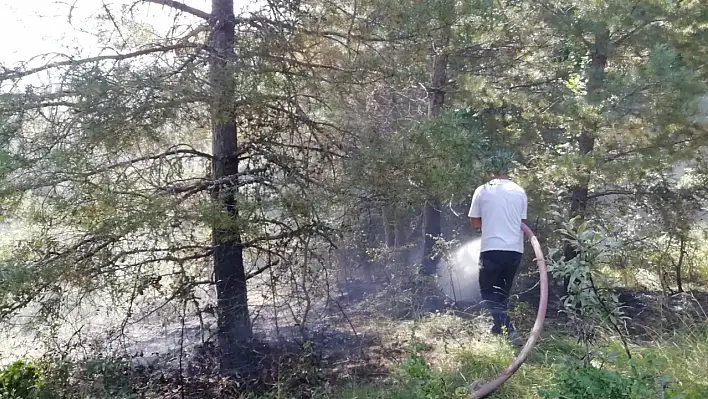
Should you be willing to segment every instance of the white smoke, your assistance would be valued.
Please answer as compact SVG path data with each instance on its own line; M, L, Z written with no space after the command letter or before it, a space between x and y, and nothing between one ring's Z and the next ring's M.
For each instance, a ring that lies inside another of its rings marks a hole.
M480 247L481 239L477 238L470 241L461 246L452 253L448 259L443 259L438 265L438 283L444 294L455 301L470 302L477 302L481 301L481 296L478 277L479 277L479 265Z

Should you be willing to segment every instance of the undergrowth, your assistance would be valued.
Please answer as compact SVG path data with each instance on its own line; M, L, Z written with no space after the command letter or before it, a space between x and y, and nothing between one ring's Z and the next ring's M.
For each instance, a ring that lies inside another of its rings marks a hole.
M708 336L707 331L684 331L671 340L665 340L661 345L655 342L635 343L633 359L629 360L624 354L621 341L609 344L604 355L598 355L589 366L580 360L585 348L568 338L549 332L525 364L493 397L499 399L646 399L654 398L677 399L708 399ZM499 341L492 351L478 352L480 342L454 355L459 362L457 367L448 369L437 368L425 360L425 355L412 354L395 369L396 379L377 385L364 385L352 383L343 390L326 397L348 399L453 399L468 397L468 386L474 381L488 381L502 371L513 359L513 353L504 342Z
M632 360L626 357L622 342L609 340L602 350L594 354L591 362L584 362L585 347L561 331L548 330L526 363L492 398L503 399L708 399L708 329L693 328L683 330L671 338L632 343ZM444 356L436 356L439 345L422 345L426 337L409 341L406 355L390 368L387 378L371 381L352 380L329 383L317 376L322 371L308 361L283 364L285 371L270 393L226 397L256 399L459 399L468 397L470 383L490 381L514 359L514 350L505 341L486 335L475 339L470 332L465 345L453 349L447 348ZM120 370L126 370L106 359L72 367L71 375L67 374L67 365L42 361L18 361L0 370L0 399L86 398L138 398L138 393ZM418 328L438 329L445 319L438 317L423 321ZM155 389L165 393L165 386ZM179 388L167 390L178 394Z

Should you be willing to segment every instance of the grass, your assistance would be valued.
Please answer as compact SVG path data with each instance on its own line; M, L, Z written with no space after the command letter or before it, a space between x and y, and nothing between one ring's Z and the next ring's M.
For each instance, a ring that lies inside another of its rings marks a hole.
M410 354L418 353L430 366L431 375L439 377L441 381L438 385L444 386L444 395L427 394L421 390L419 382L414 378L400 376L405 360L391 366L391 377L376 383L359 383L352 381L339 391L328 394L326 398L357 399L438 399L457 398L454 394L455 388L467 388L472 381L488 381L500 372L512 361L514 354L512 348L503 341L487 335L467 332L467 342L463 345L449 345L443 350L444 337L433 332L447 329L453 321L445 317L438 317L421 322L413 333L418 335L417 342L425 342L425 350L416 352L412 346L414 340L409 341ZM603 367L614 369L622 373L629 373L633 366L638 374L655 376L657 389L663 380L670 383L665 398L703 399L708 398L708 329L684 329L672 337L632 343L632 362L627 358L619 342L611 339L597 349L610 355ZM492 398L501 399L539 399L539 389L550 387L557 366L565 363L568 359L581 356L584 352L583 347L560 331L545 331L544 338L524 365ZM459 338L464 329L454 332Z
M685 399L703 399L708 398L708 328L697 328L679 332L672 339L657 343L651 342L641 346L635 351L638 356L638 367L646 369L669 376L676 385L676 389L683 393Z
M481 317L463 318L450 314L439 314L415 321L369 320L368 330L379 332L384 339L380 345L406 349L387 363L388 373L365 381L354 376L328 385L310 386L309 394L302 395L288 391L293 385L286 382L282 387L258 399L286 399L307 397L313 399L457 399L469 397L468 388L474 381L485 382L491 380L509 365L515 355L515 350L503 340L488 333L488 319ZM672 336L631 342L632 362L628 359L619 340L608 338L595 345L596 351L603 354L603 368L617 371L624 375L650 376L649 383L658 389L662 381L671 383L665 396L590 396L586 395L562 397L569 399L659 399L708 399L708 327L685 324ZM491 399L543 399L539 392L553 387L562 371L559 366L569 364L568 359L577 359L585 353L585 348L564 332L554 328L549 324L528 360ZM584 378L591 374L564 374L567 383L578 376ZM617 383L611 379L591 382L587 385ZM295 375L302 372L296 366ZM578 384L584 389L584 381Z

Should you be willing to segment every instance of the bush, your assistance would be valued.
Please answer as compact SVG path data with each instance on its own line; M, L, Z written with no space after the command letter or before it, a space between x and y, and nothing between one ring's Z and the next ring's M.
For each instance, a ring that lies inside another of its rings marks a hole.
M656 380L651 376L634 374L628 375L610 369L577 363L575 364L565 364L558 367L552 379L550 388L541 389L538 394L544 399L642 399L658 397L656 390L651 388L656 386Z
M31 399L43 397L43 382L44 368L38 364L19 360L9 365L0 371L0 398L5 399Z
M435 399L465 399L469 397L469 392L467 388L463 387L456 387L441 375L434 372L423 358L416 354L412 354L408 358L401 367L401 373L405 383L413 384L416 398Z

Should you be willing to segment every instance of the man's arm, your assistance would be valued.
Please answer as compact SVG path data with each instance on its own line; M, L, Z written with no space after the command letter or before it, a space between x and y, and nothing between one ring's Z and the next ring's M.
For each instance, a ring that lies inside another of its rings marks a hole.
M473 228L481 228L481 219L480 198L479 200L480 194L480 187L478 187L473 194L472 201L468 215L470 219L471 224Z

